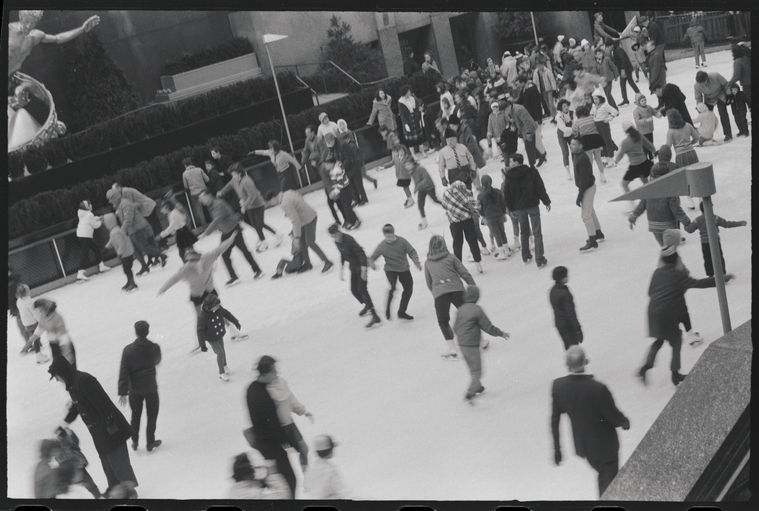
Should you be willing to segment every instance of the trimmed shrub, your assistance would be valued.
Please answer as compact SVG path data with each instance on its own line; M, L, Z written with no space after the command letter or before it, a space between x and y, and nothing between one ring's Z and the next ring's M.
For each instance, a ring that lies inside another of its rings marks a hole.
M172 60L167 60L164 64L161 75L173 75L227 60L254 52L254 48L247 38L237 37L224 42L216 46L204 49L194 53L185 52L178 59Z

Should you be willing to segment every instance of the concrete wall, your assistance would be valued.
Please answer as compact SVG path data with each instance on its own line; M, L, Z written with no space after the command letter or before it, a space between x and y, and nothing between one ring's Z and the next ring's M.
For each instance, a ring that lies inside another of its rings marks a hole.
M110 56L126 75L144 101L152 100L156 90L160 88L159 76L164 62L169 59L173 59L185 52L192 52L220 43L233 37L226 11L209 12L205 11L47 11L38 28L52 34L78 27L89 15L98 14L101 18L101 23L95 30ZM62 47L57 45L39 45L22 66L22 70L42 81L53 93L62 115L68 107L66 95L73 92L64 90L62 64L60 58ZM9 18L15 21L18 15L14 11Z
M575 38L579 42L582 38L592 39L592 28L587 11L551 11L549 12L535 12L536 19L539 19L540 32L538 35L543 37L549 46L555 42L557 35L561 34L565 35L567 39L571 37Z

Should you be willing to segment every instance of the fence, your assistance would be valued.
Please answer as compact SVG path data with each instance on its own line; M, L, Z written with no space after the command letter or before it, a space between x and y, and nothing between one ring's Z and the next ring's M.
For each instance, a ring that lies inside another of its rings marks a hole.
M10 241L8 263L31 288L38 288L53 283L70 281L80 268L81 248L76 236L76 218L71 221ZM365 119L353 119L348 125L358 127L352 132L365 162L375 162L387 157L390 153L376 126L365 126ZM269 160L258 157L248 157L240 161L263 195L271 190L279 191L279 182L276 171ZM317 170L303 166L298 176L298 181L302 189L309 190L319 185L321 179ZM190 211L191 205L185 192L178 183L149 193L154 198L160 198L169 190L173 191L173 196ZM104 247L108 240L108 235L105 227L95 230L94 239L98 246ZM428 116L435 117L439 108L436 98L426 98L431 101L427 105ZM103 260L118 263L115 253L111 250L102 250ZM87 259L87 266L94 267L97 263L90 254ZM198 217L197 211L193 210L191 221L194 227L201 227L194 222ZM104 210L95 213L101 215L110 211ZM161 217L163 227L167 221ZM297 151L295 157L301 156Z
M750 34L750 12L740 12L732 14L726 11L707 11L697 17L700 24L704 27L707 43L726 41L732 37L740 38ZM682 46L690 43L681 41L693 18L693 13L662 16L656 18L664 30L666 44L670 46Z

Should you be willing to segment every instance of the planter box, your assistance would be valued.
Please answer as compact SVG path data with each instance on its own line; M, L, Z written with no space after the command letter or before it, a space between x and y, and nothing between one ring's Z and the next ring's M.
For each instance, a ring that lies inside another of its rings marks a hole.
M173 91L167 94L162 94L155 99L163 101L175 101L206 92L214 88L232 84L236 82L261 76L262 72L258 64L255 53L251 53L199 68L174 75L164 75L160 77L162 89Z

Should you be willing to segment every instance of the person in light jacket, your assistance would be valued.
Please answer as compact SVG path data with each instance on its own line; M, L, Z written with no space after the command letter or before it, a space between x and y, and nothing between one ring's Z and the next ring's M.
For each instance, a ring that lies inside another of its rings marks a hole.
M392 101L392 97L386 94L386 93L382 88L378 89L375 97L372 103L372 109L367 124L369 126L374 125L375 119L380 127L385 126L389 130L393 131L396 130L396 125L395 116L391 109Z
M328 499L333 500L348 499L349 495L341 474L333 460L335 447L338 445L331 436L322 434L314 438L313 447L317 454L317 458L309 467L304 476L304 488L307 499Z
M260 478L256 478L256 470L251 464L247 454L241 453L235 457L233 465L233 477L234 483L227 493L227 498L234 500L285 500L293 497L283 476L276 471L276 463L266 460L265 467L259 467L266 471L266 475Z
M299 188L296 177L301 168L301 163L296 160L291 154L281 149L279 141L275 140L269 140L267 150L254 150L251 153L261 156L268 156L277 173L280 184L280 189L283 191L289 189L295 189ZM337 133L337 127L334 132Z
M37 327L27 343L28 346L35 346L43 334L46 334L54 362L59 358L65 358L75 369L76 365L76 351L61 314L57 310L57 304L53 301L46 298L39 298L34 301L33 305L36 315L39 319Z
M470 373L471 380L464 399L472 405L475 396L482 393L485 389L481 382L482 366L480 350L488 348L488 341L483 342L481 331L508 340L510 335L492 324L485 312L477 303L480 296L480 289L475 285L470 285L464 290L463 304L458 307L453 329L456 335L459 347Z
M112 214L108 214L103 217L103 222L105 226L109 231L109 240L105 247L111 248L115 251L121 262L123 271L127 279L126 283L121 289L128 292L135 290L138 287L135 282L132 267L134 259L135 249L131 240L118 224L116 215Z
M92 213L92 204L87 199L80 202L78 210L78 223L76 233L81 252L79 266L77 274L77 280L88 280L85 270L89 265L88 254L93 253L98 264L100 272L104 272L110 269L104 262L99 248L93 240L94 231L102 225L102 219Z
M189 220L185 208L179 203L175 201L166 201L161 206L162 213L168 217L169 221L167 228L160 232L158 236L164 239L174 234L181 261L185 262L186 251L193 248L197 238L188 225Z
M160 232L162 229L158 214L158 209L154 200L132 187L124 187L118 181L112 185L112 189L123 198L131 201L136 204L138 213L146 219L155 233ZM162 250L165 250L165 247L161 246Z
M532 80L537 86L538 90L541 94L545 105L549 106L549 113L552 119L556 116L556 109L554 96L558 89L556 83L556 79L552 70L549 66L546 58L542 57L537 59L537 65L533 73Z
M439 235L433 235L430 239L427 259L424 265L425 278L427 286L433 295L438 323L444 338L448 346L448 350L442 355L444 359L453 360L459 359L454 342L454 333L450 325L450 307L452 303L457 308L463 304L464 294L464 288L462 280L471 285L475 285L475 281L458 258L448 251L444 238Z
M706 57L704 47L706 37L704 27L699 23L698 19L694 17L691 21L682 38L682 44L689 40L694 52L695 64L696 69L702 66L706 68Z
M694 96L697 103L703 103L707 105L710 110L717 106L722 127L725 138L725 142L732 140L732 133L729 114L727 108L727 96L730 92L727 79L719 73L715 72L709 73L699 70L696 74L696 82L694 85Z

